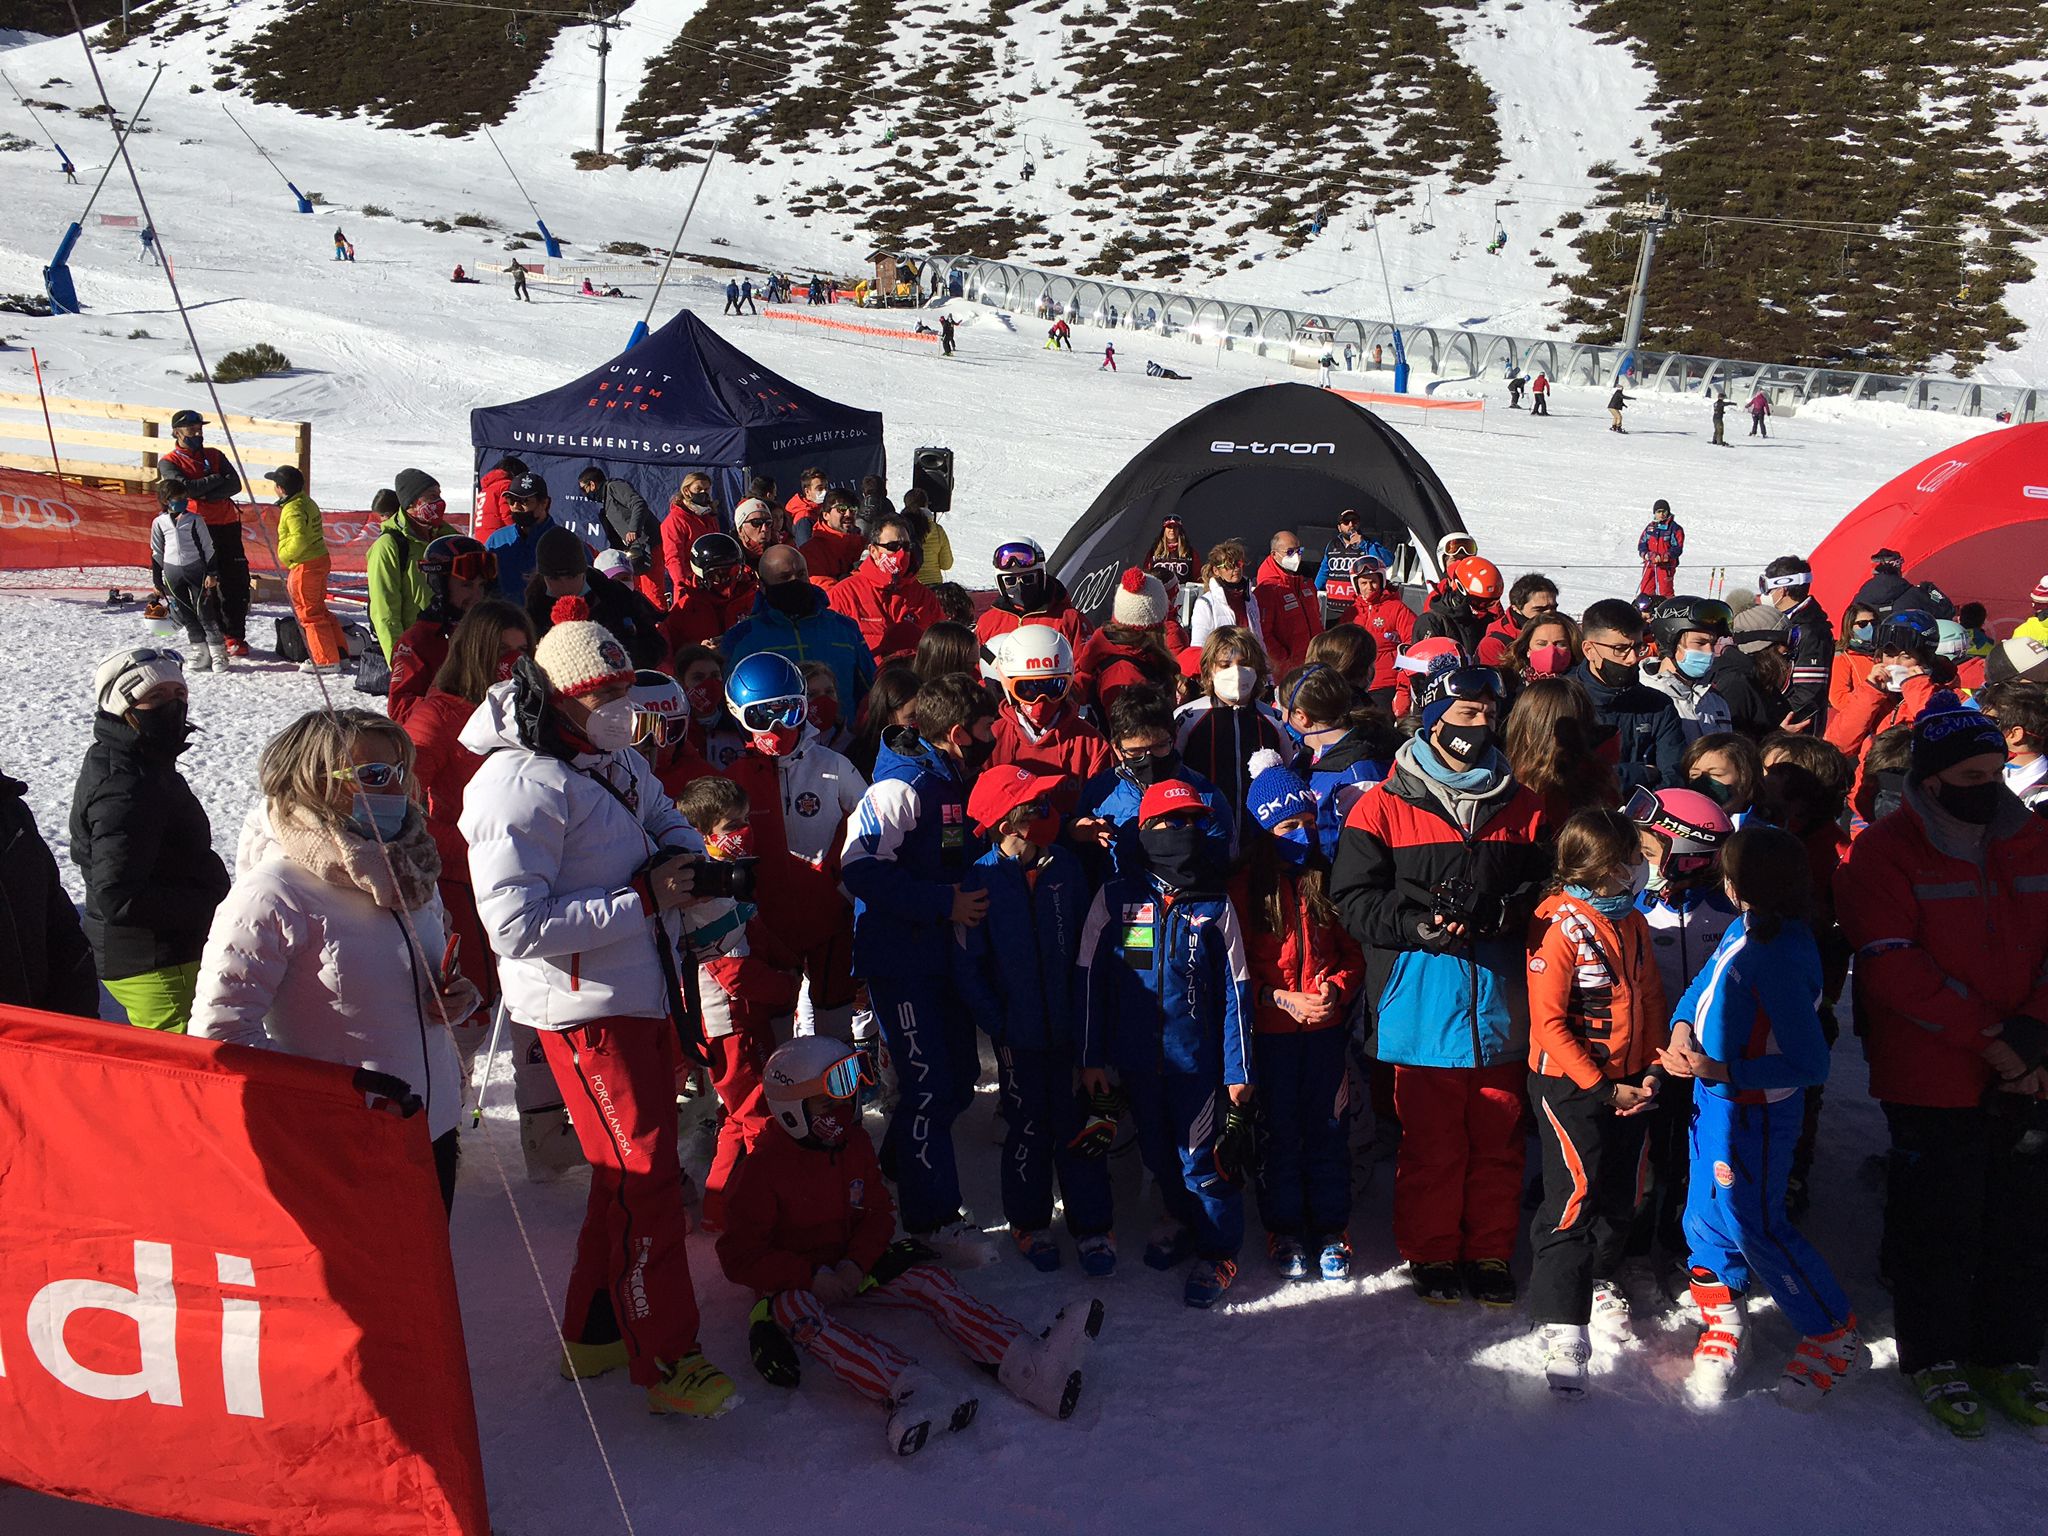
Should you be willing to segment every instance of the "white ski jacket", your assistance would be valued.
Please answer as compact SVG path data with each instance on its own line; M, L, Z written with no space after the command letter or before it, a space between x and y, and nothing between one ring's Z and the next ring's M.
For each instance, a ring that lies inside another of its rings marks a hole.
M511 1018L530 1027L559 1030L611 1016L666 1017L669 993L656 945L655 911L634 886L635 875L662 848L702 855L703 842L662 789L648 763L633 749L565 761L533 752L520 743L512 716L512 682L494 686L460 734L461 745L485 758L467 790L458 826L468 845L470 875L482 923L499 961L499 979Z

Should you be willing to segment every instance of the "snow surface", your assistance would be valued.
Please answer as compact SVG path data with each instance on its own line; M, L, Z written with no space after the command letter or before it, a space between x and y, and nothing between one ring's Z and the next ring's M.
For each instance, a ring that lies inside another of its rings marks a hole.
M1135 1262L1149 1220L1128 1162L1120 1170L1126 1271L1100 1287L1110 1317L1079 1417L1052 1425L988 1388L980 1422L905 1466L884 1460L878 1419L817 1373L793 1396L759 1384L746 1365L743 1306L701 1239L694 1243L709 1353L740 1377L748 1402L713 1426L650 1421L626 1385L595 1382L590 1399L639 1531L1129 1532L1402 1525L1718 1533L1745 1524L1819 1532L1924 1529L1964 1511L1982 1528L2032 1528L2040 1509L2039 1451L1998 1428L1986 1445L1960 1448L1928 1428L1892 1373L1854 1378L1823 1416L1798 1420L1755 1398L1703 1417L1682 1405L1687 1327L1670 1315L1599 1377L1595 1398L1573 1409L1549 1402L1522 1314L1421 1308L1404 1293L1388 1231L1389 1176L1362 1185L1354 1227L1361 1278L1342 1286L1275 1283L1256 1256L1219 1315L1186 1314L1172 1280ZM446 271L499 255L467 230L446 236L354 211L372 201L412 219L478 210L520 230L530 217L486 144L401 135L250 106L244 119L301 184L340 204L306 219L221 116L195 37L105 63L117 100L139 94L143 56L173 61L134 150L207 353L269 339L293 357L291 376L222 388L228 409L314 421L314 491L331 507L361 506L406 463L464 484L468 410L571 378L615 351L647 302L587 300L538 286L534 305L513 307L504 286L451 287ZM1712 449L1703 405L1646 398L1616 440L1594 391L1560 389L1549 423L1510 413L1493 383L1485 422L1405 424L1503 570L1549 569L1572 608L1633 587L1635 538L1654 496L1669 496L1690 533L1684 585L1746 580L1774 554L1807 549L1871 488L1971 427L1933 414L1833 404L1776 416L1770 442ZM884 410L898 475L920 443L949 443L958 453L963 497L949 525L969 580L998 539L1030 532L1049 546L1129 456L1197 405L1291 371L1239 355L1172 350L1189 384L1147 381L1135 347L1116 376L1098 372L1084 327L1073 355L1048 354L1006 317L962 304L961 357L762 319L716 320L718 277L681 265L657 320L687 302L765 363L831 396ZM616 1529L616 1515L573 1390L554 1375L550 1331L583 1203L582 1180L525 1185L508 1107L469 1144L453 1232L496 1529L507 1536ZM137 613L98 611L108 575L52 572L0 585L0 768L29 782L36 817L63 863L70 787L89 735L88 677L98 657L148 634ZM4 322L7 335L39 350L52 393L186 404L191 366L159 272L135 263L132 233L89 229L75 266L87 316ZM199 741L184 761L226 851L254 790L255 753L278 726L321 701L316 681L274 663L192 680ZM1879 1197L1858 1175L1884 1138L1853 1044L1843 1045L1828 1109L1812 1228L1888 1352L1889 1310L1873 1271ZM587 250L613 239L667 240L693 174L586 177L541 157L521 172L551 225ZM48 248L83 201L36 154L0 156L0 291L35 291ZM585 127L584 55L560 49L499 139L514 156ZM746 176L716 171L685 248L768 252ZM0 1531L66 1535L169 1528L0 1490ZM1049 1281L1012 1262L974 1276L975 1288L1035 1323L1086 1288L1073 1268ZM51 41L10 50L0 63L33 94L86 104L77 49ZM976 1209L997 1212L987 1094L958 1133ZM876 1322L951 1378L966 1374L922 1324ZM1751 1388L1767 1386L1790 1339L1766 1313ZM89 182L109 141L72 120L73 152ZM546 1283L529 1272L499 1174L502 1160ZM24 352L0 353L0 389L32 389ZM1474 61L1511 98L1513 48ZM337 216L361 252L353 267L327 260ZM1618 154L1612 123L1587 129L1586 157ZM1475 17L1534 27L1540 16L1490 2ZM133 213L133 196L117 178L101 207ZM230 36L255 29L267 7L234 11Z

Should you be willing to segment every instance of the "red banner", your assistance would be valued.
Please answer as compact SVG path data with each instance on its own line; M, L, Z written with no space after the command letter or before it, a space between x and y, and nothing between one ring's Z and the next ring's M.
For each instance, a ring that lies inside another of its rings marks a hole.
M0 467L0 571L73 567L146 567L150 564L149 529L159 509L151 494L91 489L69 478ZM363 572L369 544L377 537L378 519L367 511L322 510L323 528L335 572ZM275 549L276 512L274 506L258 506L253 522L244 500L245 545L251 566L258 571L276 572Z
M476 1425L446 1228L425 1123L369 1108L345 1068L277 1053L3 1007L0 1014L0 1479L68 1498L262 1536L485 1536L488 1528Z

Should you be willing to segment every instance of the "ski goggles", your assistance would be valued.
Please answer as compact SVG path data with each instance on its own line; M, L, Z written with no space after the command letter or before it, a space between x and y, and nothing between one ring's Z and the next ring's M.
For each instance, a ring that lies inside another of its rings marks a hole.
M997 571L1022 571L1038 567L1043 562L1039 550L1030 543L1020 542L1010 542L998 546L992 558L993 568Z
M1630 822L1641 828L1661 833L1668 837L1689 839L1695 842L1708 842L1714 840L1714 835L1706 829L1685 823L1666 810L1654 792L1638 785L1632 792L1624 807L1624 814Z
M649 709L635 709L632 718L632 740L634 745L639 745L651 739L661 746L670 746L682 739L686 728L686 717L678 713Z
M331 777L339 781L351 783L366 791L385 791L402 784L406 776L406 769L400 764L381 762L353 765L332 771Z
M1020 703L1055 702L1065 698L1069 690L1070 678L1066 676L1046 676L1016 679L1009 681L1009 688L1013 697Z
M788 697L763 700L743 705L737 714L745 729L751 733L765 733L777 727L795 728L801 725L806 717L808 706L808 696L799 695Z
M450 558L447 565L448 572L455 579L467 582L495 581L497 574L497 563L494 555L488 550L461 551Z
M1448 697L1455 700L1500 700L1503 690L1499 674L1492 668L1476 666L1461 666L1431 678L1425 688L1431 697Z

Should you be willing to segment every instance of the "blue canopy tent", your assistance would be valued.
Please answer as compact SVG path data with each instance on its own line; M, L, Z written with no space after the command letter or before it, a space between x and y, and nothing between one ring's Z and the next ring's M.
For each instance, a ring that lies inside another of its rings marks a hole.
M698 470L712 477L715 499L727 515L744 496L750 475L773 475L784 500L796 491L801 470L816 465L834 483L856 484L864 474L885 474L882 416L816 395L767 370L726 341L687 310L625 352L571 383L522 401L472 410L471 425L477 478L509 453L548 481L555 520L572 526L597 548L605 544L596 506L581 496L575 478L589 464L634 485L658 515L664 516L683 475Z

